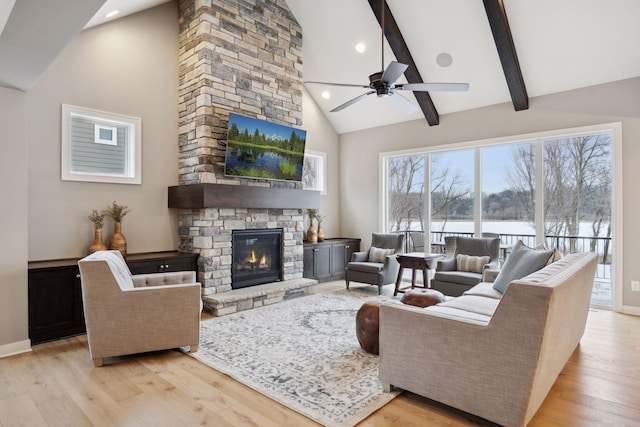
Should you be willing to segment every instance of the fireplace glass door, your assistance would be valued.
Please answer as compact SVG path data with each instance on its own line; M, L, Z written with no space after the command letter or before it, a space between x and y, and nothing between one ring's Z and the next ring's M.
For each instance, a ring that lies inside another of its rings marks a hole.
M282 229L261 229L257 230L233 230L232 235L232 255L233 259L232 274L232 288L235 289L273 282L281 281L282 261Z

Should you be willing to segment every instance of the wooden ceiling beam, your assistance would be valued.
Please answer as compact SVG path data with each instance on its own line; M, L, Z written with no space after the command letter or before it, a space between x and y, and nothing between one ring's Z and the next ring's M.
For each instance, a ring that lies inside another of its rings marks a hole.
M483 0L484 5L487 16L493 35L513 104L516 111L524 110L528 109L528 97L511 32L504 5L503 0Z
M404 74L408 82L413 83L424 83L398 26L386 2L387 1L383 1L385 21L385 36L397 60L402 63L409 65ZM439 125L439 115L428 92L413 92L429 126ZM382 21L381 0L368 0L370 6L380 25L382 25Z

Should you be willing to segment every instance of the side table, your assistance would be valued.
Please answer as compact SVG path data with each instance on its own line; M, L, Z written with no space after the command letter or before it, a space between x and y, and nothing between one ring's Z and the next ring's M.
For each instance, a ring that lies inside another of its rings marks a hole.
M443 256L443 254L415 252L410 252L412 253L398 254L396 257L400 266L395 286L394 295L395 297L399 292L402 293L407 289L422 288L428 288L427 275L427 270L431 268L430 263L434 261L434 260ZM411 287L400 289L400 285L404 268L412 268L412 276ZM415 286L416 272L417 270L421 270L423 275L423 286Z

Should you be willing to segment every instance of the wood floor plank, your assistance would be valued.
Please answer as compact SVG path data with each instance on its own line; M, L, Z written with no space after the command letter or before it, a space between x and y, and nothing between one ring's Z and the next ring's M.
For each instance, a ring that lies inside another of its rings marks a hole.
M174 350L110 359L105 366L96 369L89 358L86 335L34 346L33 352L0 359L0 427L19 425L40 426L187 426L198 425L222 427L233 426L272 426L317 427L317 423L186 355ZM529 427L604 426L634 426L640 417L640 317L599 310L591 310L582 342L565 367ZM408 392L405 392L361 422L359 427L395 427L428 426L462 427L483 424L481 420ZM325 291L344 287L344 281L324 286Z
M27 393L22 393L0 400L0 425L10 427L17 427L21 426L28 427L32 427L47 426L47 423L40 413L30 397Z

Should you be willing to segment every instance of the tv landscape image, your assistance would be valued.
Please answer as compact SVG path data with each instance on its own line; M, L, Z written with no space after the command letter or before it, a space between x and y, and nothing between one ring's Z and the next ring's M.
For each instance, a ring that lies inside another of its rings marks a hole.
M229 116L228 133L225 162L225 175L230 176L264 179L298 181L302 180L306 135L306 131L240 115L231 112Z

